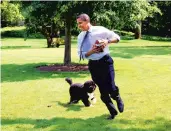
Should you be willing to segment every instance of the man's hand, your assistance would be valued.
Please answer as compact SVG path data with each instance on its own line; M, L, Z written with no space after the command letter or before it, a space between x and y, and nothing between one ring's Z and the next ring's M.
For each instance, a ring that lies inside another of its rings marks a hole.
M100 43L101 45L102 43L101 48L104 49L108 44L108 40L106 39L102 39Z
M97 48L94 44L92 48L92 49L88 51L85 55L87 57L95 53L100 53L101 52L101 48Z
M102 46L99 46L93 45L92 51L94 52L92 53L98 53L102 52Z
M100 43L101 45L102 43L102 45L98 47L94 44L91 50L86 53L85 56L87 57L95 53L99 53L103 51L102 50L108 45L108 40L106 39L102 39Z

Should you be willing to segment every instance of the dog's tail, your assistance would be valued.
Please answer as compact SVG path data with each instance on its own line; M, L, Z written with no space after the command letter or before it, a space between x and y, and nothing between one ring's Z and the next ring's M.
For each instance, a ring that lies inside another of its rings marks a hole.
M71 85L72 85L72 79L70 78L65 78L66 81Z

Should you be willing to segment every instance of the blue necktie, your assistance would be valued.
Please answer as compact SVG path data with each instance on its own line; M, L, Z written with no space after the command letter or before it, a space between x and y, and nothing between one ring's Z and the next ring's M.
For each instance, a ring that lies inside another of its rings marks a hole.
M83 44L85 40L88 35L89 31L87 31L82 41L80 48L80 62L82 58L84 60L82 52L84 52L82 50Z

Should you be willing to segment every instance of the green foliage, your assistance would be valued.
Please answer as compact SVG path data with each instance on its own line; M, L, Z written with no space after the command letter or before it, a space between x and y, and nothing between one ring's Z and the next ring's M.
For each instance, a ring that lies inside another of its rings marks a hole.
M25 27L23 26L19 26L21 27L5 27L0 29L1 33L8 31L12 31L15 30L16 31L25 30Z
M28 31L31 32L40 32L44 34L42 35L45 35L43 30L45 30L46 26L50 26L53 28L49 30L51 31L49 32L48 30L48 34L49 33L55 32L61 29L62 28L64 28L64 24L62 20L60 20L60 19L57 8L56 2L48 2L44 1L44 2L35 1L33 2L24 8L23 13L26 19L26 26ZM23 5L26 5L27 3L28 2L23 2Z
M167 41L171 42L171 37L164 37L154 36L144 35L143 34L142 39L153 41Z
M1 9L1 15L2 27L5 26L6 26L7 22L10 26L10 24L19 22L20 21L24 20L24 18L21 13L20 11L21 5L18 3L12 2L14 3L12 3L8 1L2 1L0 5Z
M65 27L65 33L66 37L65 41L66 49L65 48L64 62L65 64L69 64L71 60L71 49L70 51L71 42L70 44L71 39L71 35L72 27L77 26L75 25L76 21L75 20L77 15L81 13L87 13L94 22L96 24L104 25L105 26L111 29L122 29L125 27L131 27L135 29L135 24L137 20L142 20L149 16L152 16L153 13L158 12L157 8L151 9L156 6L154 5L150 5L148 1L145 1L141 2L137 0L133 1L103 1L105 2L97 1L80 1L82 2L74 1L34 1L28 6L26 6L26 11L28 11L26 19L27 27L30 31L34 32L40 31L47 39L47 47L51 47L52 37L52 33L56 32L57 30L56 29L60 30ZM51 27L49 31L46 26ZM76 32L76 27L72 29ZM24 1L23 4L25 4Z
M15 30L11 31L6 31L2 33L1 32L1 37L15 37L24 38L25 34L25 31L23 30Z
M26 18L29 18L31 23L34 27L33 29L35 30L35 27L38 27L44 24L46 25L50 25L53 23L59 28L64 28L64 23L61 22L68 17L67 20L71 15L73 20L72 23L75 29L75 21L76 15L83 12L89 14L92 19L93 22L97 24L104 25L112 29L121 29L125 27L130 27L135 28L134 26L136 21L139 20L143 20L147 17L152 17L154 13L160 12L158 8L157 8L155 4L151 4L147 1L141 1L135 0L133 1L107 1L103 2L99 1L94 2L92 1L84 1L80 2L76 1L61 1L41 2L35 1L37 2L31 2L31 4L24 10L30 15L26 15ZM27 4L27 2L23 2L23 4Z
M158 14L155 14L153 18L149 18L144 21L143 26L143 30L145 34L150 35L155 35L162 36L171 37L171 22L170 15L169 15L171 11L171 2L169 1L156 1L157 5L157 6L161 11L162 15Z
M147 1L142 1L137 0L133 1L133 3L131 7L133 11L131 13L131 19L136 21L141 20L143 20L148 17L153 17L155 13L157 13L161 14L161 11L157 8L157 4L155 2L151 4Z
M1 31L1 35L2 39L4 37L10 37L25 38L25 39L28 38L44 38L44 36L42 34L38 33L31 33L27 38L26 34L27 36L26 28L24 27L4 27L6 28L2 28Z
M152 16L156 13L160 13L160 11L157 7L155 3L151 4L147 1L141 1L135 0L133 1L111 1L99 2L98 8L99 6L100 8L100 10L94 13L95 18L97 18L97 23L99 23L101 25L107 26L108 28L113 29L122 29L128 27L126 28L131 28L135 29L136 22L139 21L143 20L148 17L154 17Z
M118 30L114 30L114 33L115 31L118 35L123 36L130 35L128 36L133 36L135 34L133 32L123 31Z
M1 31L1 37L17 37L24 38L26 32L25 31L25 27L4 27L6 28L2 28Z

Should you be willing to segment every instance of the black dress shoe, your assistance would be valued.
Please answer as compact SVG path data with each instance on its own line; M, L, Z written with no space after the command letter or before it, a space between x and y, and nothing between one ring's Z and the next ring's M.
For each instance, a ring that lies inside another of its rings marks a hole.
M112 120L117 116L115 115L111 115L106 119L108 120Z
M120 96L119 94L116 98L117 106L120 113L122 113L124 110L124 105L123 101Z

